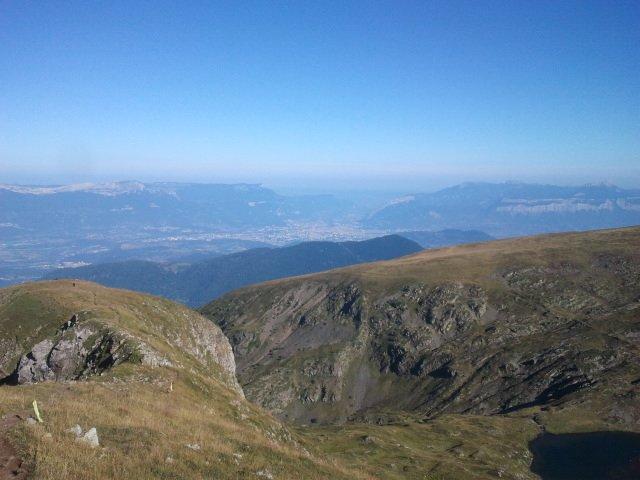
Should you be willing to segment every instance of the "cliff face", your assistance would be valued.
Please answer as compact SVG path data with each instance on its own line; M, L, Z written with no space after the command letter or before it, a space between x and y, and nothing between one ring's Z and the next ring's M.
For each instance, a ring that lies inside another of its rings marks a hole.
M633 406L640 397L640 228L630 229L537 237L431 251L397 260L260 285L236 292L206 306L202 312L221 326L230 339L237 359L239 378L247 397L281 416L301 422L337 422L352 418L379 420L388 411L405 411L431 416L441 413L493 414L517 411L535 405L565 405L591 401L603 406L603 414L639 424L640 414Z

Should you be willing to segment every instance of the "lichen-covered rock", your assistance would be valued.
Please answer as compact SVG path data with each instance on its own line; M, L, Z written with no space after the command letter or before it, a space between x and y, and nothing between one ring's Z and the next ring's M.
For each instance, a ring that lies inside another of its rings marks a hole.
M487 306L487 298L485 293L480 287L473 285L464 285L460 283L438 285L419 299L420 313L426 322L434 327L439 333L444 335L466 331L485 314Z
M217 365L227 375L230 382L240 393L242 391L238 384L235 376L236 368L235 360L232 348L229 342L222 331L215 325L203 318L197 316L197 320L192 320L188 322L188 335L182 336L176 336L172 343L198 359L204 363Z

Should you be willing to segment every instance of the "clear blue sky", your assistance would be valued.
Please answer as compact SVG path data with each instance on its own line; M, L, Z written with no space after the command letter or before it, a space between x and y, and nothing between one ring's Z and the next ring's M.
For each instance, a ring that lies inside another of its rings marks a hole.
M350 185L419 190L464 180L519 180L576 183L605 180L628 186L640 186L640 1L552 1L458 2L454 1L280 2L112 1L26 2L0 1L0 181L47 182L112 179L223 181L253 181L276 185Z

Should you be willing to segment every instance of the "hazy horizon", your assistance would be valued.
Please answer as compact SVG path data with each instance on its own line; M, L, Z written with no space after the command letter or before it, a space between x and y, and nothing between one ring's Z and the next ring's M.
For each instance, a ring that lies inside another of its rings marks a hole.
M285 195L318 194L354 195L365 194L396 195L426 193L430 193L463 184L485 183L492 184L518 184L545 185L567 187L577 187L595 185L601 185L614 186L625 189L634 190L640 188L640 184L630 182L616 183L607 180L576 182L544 181L512 179L496 180L487 179L451 181L442 180L409 184L405 183L404 188L397 184L385 185L375 182L359 185L316 182L310 181L309 183L293 182L246 181L241 179L227 181L214 179L210 181L199 179L187 179L179 180L168 178L85 177L78 179L61 177L59 181L6 181L0 177L0 185L13 185L38 187L89 184L101 184L135 182L139 182L147 184L158 183L201 184L238 184L259 185Z

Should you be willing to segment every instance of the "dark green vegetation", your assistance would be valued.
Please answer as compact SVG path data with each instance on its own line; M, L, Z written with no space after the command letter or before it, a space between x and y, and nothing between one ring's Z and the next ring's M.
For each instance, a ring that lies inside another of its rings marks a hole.
M160 295L193 306L199 306L229 291L243 286L268 280L309 273L360 263L393 258L420 251L421 247L414 242L396 234L364 241L337 242L307 242L288 247L251 249L243 252L213 258L190 264L165 264L141 261L131 261L57 270L48 278L78 278L97 282L107 286L127 289Z
M203 308L202 312L223 328L235 350L239 378L247 397L282 417L301 423L339 423L349 420L385 422L400 411L431 418L446 413L491 415L521 412L531 408L554 409L553 419L561 415L590 424L592 418L600 418L605 425L640 430L640 350L640 228L534 237L426 251L409 257L263 284L233 292Z

